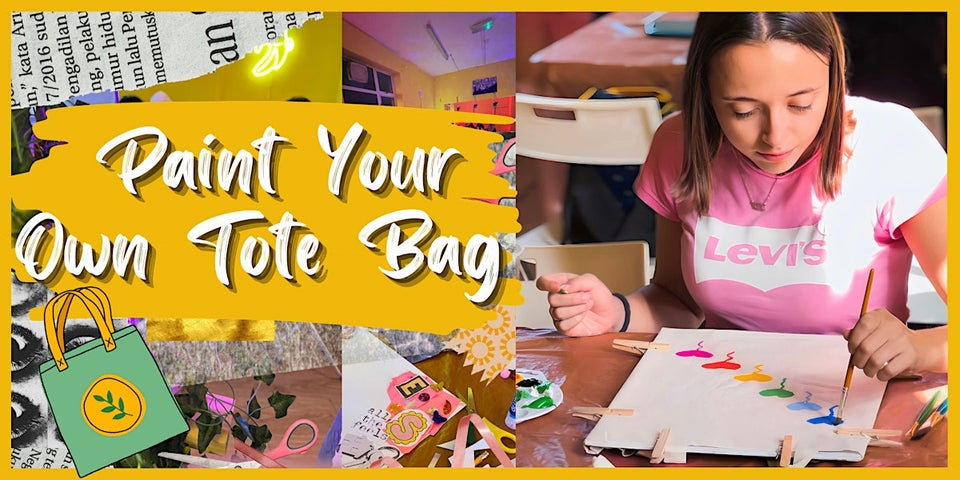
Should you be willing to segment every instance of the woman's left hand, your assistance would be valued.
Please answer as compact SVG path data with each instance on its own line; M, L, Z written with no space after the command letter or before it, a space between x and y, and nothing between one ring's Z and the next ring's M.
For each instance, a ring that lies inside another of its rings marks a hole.
M885 309L878 309L866 313L851 330L843 333L848 342L848 348L851 353L853 365L862 369L867 376L886 381L902 373L915 370L919 355L921 342L915 332L907 328L905 324Z

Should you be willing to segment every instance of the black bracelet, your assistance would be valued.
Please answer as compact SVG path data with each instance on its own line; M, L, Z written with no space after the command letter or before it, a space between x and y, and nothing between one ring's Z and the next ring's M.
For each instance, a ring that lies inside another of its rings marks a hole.
M631 317L631 311L629 303L625 296L619 293L612 293L612 295L619 299L623 303L624 311L624 320L619 332L626 332L630 323Z

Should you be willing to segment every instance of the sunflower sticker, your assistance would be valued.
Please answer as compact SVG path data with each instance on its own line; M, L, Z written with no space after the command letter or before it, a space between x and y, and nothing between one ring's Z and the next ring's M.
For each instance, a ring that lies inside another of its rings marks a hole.
M125 434L136 428L143 418L146 405L142 394L132 383L121 377L114 375L103 375L93 382L82 398L81 405L81 410L84 420L93 430L102 435L109 436L117 436Z

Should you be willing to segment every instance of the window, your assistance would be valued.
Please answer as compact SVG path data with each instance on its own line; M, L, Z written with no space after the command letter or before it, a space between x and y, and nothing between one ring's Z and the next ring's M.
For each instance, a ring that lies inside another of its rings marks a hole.
M343 56L343 70L342 89L344 103L353 104L379 105L396 106L394 88L394 81L391 74L377 69L361 61Z

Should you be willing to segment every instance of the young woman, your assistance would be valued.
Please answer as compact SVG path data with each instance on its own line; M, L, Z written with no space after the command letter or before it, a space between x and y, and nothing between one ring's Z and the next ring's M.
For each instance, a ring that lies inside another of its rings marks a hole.
M661 327L699 327L845 335L856 366L884 381L906 371L947 371L947 327L915 331L907 328L907 279L914 255L939 294L946 302L946 155L936 140L908 108L845 95L845 52L840 30L831 13L776 13L700 14L692 40L684 79L685 93L682 114L666 119L658 130L634 190L658 214L656 267L652 284L626 296L611 292L593 275L552 274L538 278L538 287L549 292L550 313L559 331L574 337L620 331L656 331ZM859 317L869 270L875 269L868 314Z

